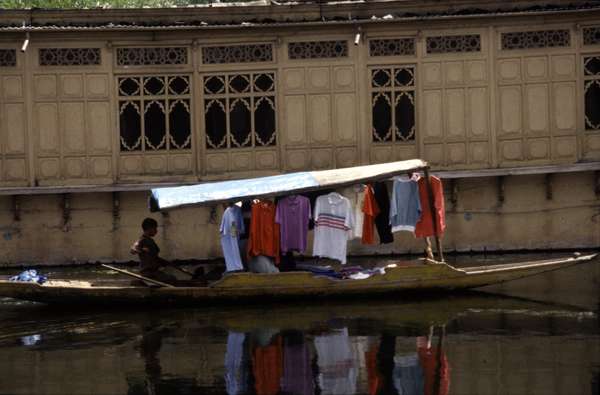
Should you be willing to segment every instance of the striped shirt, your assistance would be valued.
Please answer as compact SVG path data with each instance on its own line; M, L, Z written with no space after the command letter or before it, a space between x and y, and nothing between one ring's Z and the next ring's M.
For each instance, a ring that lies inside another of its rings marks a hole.
M313 256L326 257L338 260L344 265L346 262L347 240L351 237L354 222L350 200L334 192L327 195L318 197L315 204L314 212L315 224L313 248Z

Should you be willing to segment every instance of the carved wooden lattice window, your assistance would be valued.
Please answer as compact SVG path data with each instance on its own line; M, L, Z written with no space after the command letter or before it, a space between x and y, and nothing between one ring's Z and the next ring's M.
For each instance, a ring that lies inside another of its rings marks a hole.
M548 30L538 31L516 32L502 33L501 36L502 50L526 49L544 48L551 47L566 47L570 46L570 32L566 28L561 30Z
M245 63L254 62L269 62L273 61L273 51L272 44L249 44L245 45L236 45L220 46L202 47L202 62L206 64Z
M172 65L184 65L188 63L188 52L186 47L130 47L126 48L117 48L117 66L149 66Z
M600 55L596 56L592 56L584 57L583 61L584 65L584 90L585 120L585 129L596 131L600 130Z
M269 146L276 145L276 102L275 97L276 81L275 72L266 72L256 73L248 72L227 74L205 75L203 80L204 84L204 110L206 137L206 148L211 149L218 149Z
M372 137L374 142L411 141L415 140L415 66L393 66L395 67L375 68L371 70L371 94L372 116Z
M337 40L335 41L321 41L299 42L292 42L288 44L288 55L289 59L308 59L331 58L339 58L348 56L348 43L344 40Z
M15 67L16 65L16 50L14 49L0 49L0 67Z
M584 45L595 45L600 44L600 26L593 26L595 27L591 27L583 28L583 39Z
M455 53L468 52L477 52L481 51L481 40L479 34L473 34L471 35L436 36L426 38L426 48L428 54Z
M412 38L397 38L393 39L374 39L369 41L369 54L371 57L382 56L398 56L415 55L415 40Z
M121 151L140 151L179 150L191 148L191 108L190 77L185 75L154 76L130 76L118 78L120 143Z
M101 65L101 52L100 48L41 48L39 51L39 62L40 66L78 66Z

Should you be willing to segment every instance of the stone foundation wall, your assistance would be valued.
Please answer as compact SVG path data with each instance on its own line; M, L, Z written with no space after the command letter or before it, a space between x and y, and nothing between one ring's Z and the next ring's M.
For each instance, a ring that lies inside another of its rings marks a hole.
M141 234L140 223L145 216L155 217L160 225L157 241L166 259L207 259L221 256L218 228L222 211L221 206L211 212L211 208L189 208L172 211L166 214L150 213L147 208L147 192L120 192L118 196L118 210L114 208L113 193L81 193L68 195L68 210L64 210L64 195L31 195L18 197L19 210L15 212L12 197L0 196L0 265L77 263L103 261L127 261L134 258L129 252L130 244ZM600 199L594 192L594 172L553 174L552 175L510 176L503 178L503 188L497 177L473 178L455 180L454 197L450 194L450 182L446 180L446 212L447 230L443 242L445 251L491 251L525 249L600 248ZM349 255L368 255L398 253L421 253L424 242L407 233L397 233L393 244L365 247L357 239L349 243ZM313 243L309 239L309 253Z

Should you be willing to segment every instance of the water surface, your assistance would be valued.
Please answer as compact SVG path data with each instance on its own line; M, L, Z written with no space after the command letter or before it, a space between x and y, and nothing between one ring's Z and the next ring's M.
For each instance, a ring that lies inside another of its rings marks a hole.
M6 299L0 301L0 394L11 394L371 394L598 394L600 382L600 337L598 273L599 261L584 267L579 267L491 289L502 294L473 292L432 297L402 297L304 305L300 303L176 309L119 310L118 306L111 310L60 309ZM89 269L48 270L54 276L97 277L100 273ZM456 265L497 263L498 257L461 257Z

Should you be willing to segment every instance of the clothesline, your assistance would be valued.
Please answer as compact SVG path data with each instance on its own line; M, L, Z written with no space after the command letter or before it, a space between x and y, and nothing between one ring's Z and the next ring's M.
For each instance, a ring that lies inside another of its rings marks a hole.
M445 228L444 203L442 181L436 177L429 177L435 215L432 216L427 180L414 173L410 176L393 177L392 192L390 196L386 182L377 182L365 185L359 189L351 187L335 192L309 197L295 194L280 198L275 202L268 199L253 200L251 205L249 226L245 225L242 209L236 205L231 205L225 209L220 229L221 242L228 272L244 270L243 261L251 261L259 257L267 257L279 264L281 255L292 252L305 253L307 249L309 227L314 223L312 256L335 259L345 265L348 240L359 238L363 244L375 244L373 227L377 228L380 244L393 243L393 233L404 231L413 233L417 237L441 236ZM240 246L247 230L247 246Z

